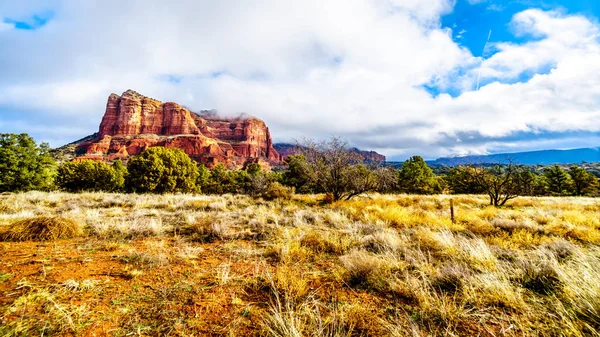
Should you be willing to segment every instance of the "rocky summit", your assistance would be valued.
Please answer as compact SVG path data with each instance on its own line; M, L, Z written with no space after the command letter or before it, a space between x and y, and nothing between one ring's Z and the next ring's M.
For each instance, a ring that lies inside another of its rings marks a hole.
M273 146L272 139L268 128L262 120L244 114L234 118L224 118L212 113L197 114L176 103L170 102L165 103L142 95L132 90L128 90L121 95L111 94L108 99L105 112L97 136L78 145L77 150L80 159L107 160L126 159L130 156L136 155L153 146L163 146L169 148L180 148L196 161L211 166L221 163L230 166L241 166L248 162L256 162L264 165L281 163L282 157Z

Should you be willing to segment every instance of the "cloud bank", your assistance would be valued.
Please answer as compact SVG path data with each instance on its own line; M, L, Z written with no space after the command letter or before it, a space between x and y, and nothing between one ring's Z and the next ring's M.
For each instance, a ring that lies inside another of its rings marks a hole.
M598 23L588 17L535 9L517 13L509 24L519 42L494 42L487 58L476 57L452 39L452 31L440 25L441 16L453 10L454 0L401 0L209 1L27 1L8 0L0 4L0 128L5 132L28 132L57 146L97 131L108 94L130 88L164 101L176 101L195 110L215 108L226 114L245 112L266 120L276 141L288 141L300 137L324 138L334 134L347 138L356 147L376 150L398 160L416 154L431 158L439 156L570 146L580 133L588 136L576 145L595 145L600 127L600 50ZM30 29L20 29L10 22L34 22ZM481 75L481 88L476 90L476 79Z

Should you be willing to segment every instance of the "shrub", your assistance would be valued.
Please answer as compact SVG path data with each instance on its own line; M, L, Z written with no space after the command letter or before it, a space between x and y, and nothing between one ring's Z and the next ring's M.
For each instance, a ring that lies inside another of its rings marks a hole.
M61 217L46 217L42 216L20 220L13 222L1 236L4 241L51 241L59 239L66 239L76 237L82 233L80 224L70 219Z
M236 180L240 180L242 175L246 175L248 174L244 171L235 177L233 172L228 171L226 167L222 164L218 164L210 170L205 184L202 188L204 193L214 194L236 193L240 187L241 189L243 184L238 184Z
M198 165L198 177L196 180L196 185L198 192L205 192L208 181L210 175L210 171L208 169L205 165Z
M300 193L311 193L315 191L314 180L310 173L306 159L302 154L288 156L285 160L288 168L282 173L281 181L284 185L294 187Z
M105 163L86 159L86 160L67 162L61 165L58 169L58 174L56 179L56 183L60 188L70 192L93 191L105 191L109 192L118 191L122 189L124 183L125 169L120 161L111 166Z
M295 191L294 187L288 187L284 186L277 182L274 182L269 185L268 189L264 192L263 197L267 200L282 199L287 200L291 199Z
M264 196L270 187L271 183L270 175L267 173L262 171L258 171L248 175L247 193L253 197Z
M326 205L328 204L332 204L335 200L335 199L332 193L326 193L322 201L322 203Z
M169 149L162 147L153 147L130 159L127 168L129 173L126 180L126 186L129 191L143 193L162 193L185 192L192 192L196 190L196 182L198 175L198 169L196 165L182 149Z

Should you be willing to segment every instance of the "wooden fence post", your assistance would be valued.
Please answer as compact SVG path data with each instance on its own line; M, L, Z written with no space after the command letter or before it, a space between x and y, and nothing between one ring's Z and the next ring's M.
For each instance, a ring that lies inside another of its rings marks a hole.
M453 198L451 198L450 201L450 214L452 223L455 223L454 210L454 205Z

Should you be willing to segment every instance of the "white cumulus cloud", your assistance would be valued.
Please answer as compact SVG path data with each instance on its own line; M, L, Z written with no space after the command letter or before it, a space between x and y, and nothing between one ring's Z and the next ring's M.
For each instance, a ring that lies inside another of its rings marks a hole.
M429 157L515 148L515 139L506 139L515 133L600 131L600 62L597 23L585 17L532 9L516 14L511 24L516 35L532 37L521 43L507 42L494 44L495 53L487 59L478 58L452 40L452 31L441 26L440 16L453 10L454 0L376 0L288 1L266 0L247 2L230 0L212 1L54 1L50 6L40 1L21 9L22 1L8 0L0 9L1 13L29 13L52 10L55 15L47 25L34 31L6 30L0 33L0 73L0 108L2 125L23 125L23 130L45 135L38 123L40 115L56 117L66 127L78 128L82 137L93 132L100 120L108 94L131 88L156 99L177 101L193 109L215 108L227 114L246 112L265 119L277 141L289 141L297 137L324 138L334 134L343 136L359 147L378 150L394 159L416 154ZM432 95L424 85L458 89L459 95ZM474 81L480 72L484 86L474 92ZM62 140L46 135L55 145Z

